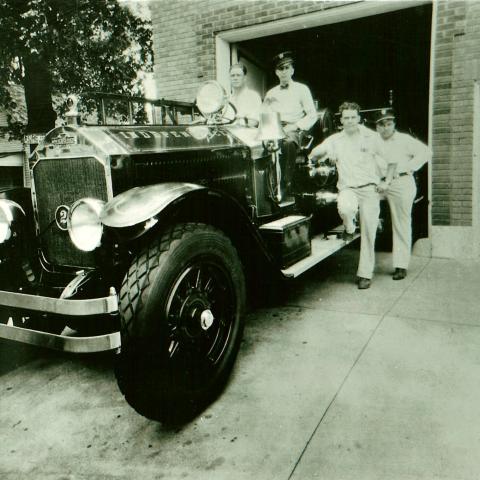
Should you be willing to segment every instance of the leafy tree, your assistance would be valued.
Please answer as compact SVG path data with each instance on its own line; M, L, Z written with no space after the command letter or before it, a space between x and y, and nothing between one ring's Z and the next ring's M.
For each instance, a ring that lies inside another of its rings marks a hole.
M19 84L24 86L28 120L26 133L36 133L45 132L54 127L56 116L52 103L52 94L57 92L68 93L78 93L88 91L99 91L137 95L143 94L139 72L152 71L152 53L151 30L149 21L134 15L124 2L113 0L0 0L0 104L8 113L10 131L17 136L23 133L23 126L15 114L15 104L9 91L8 85Z

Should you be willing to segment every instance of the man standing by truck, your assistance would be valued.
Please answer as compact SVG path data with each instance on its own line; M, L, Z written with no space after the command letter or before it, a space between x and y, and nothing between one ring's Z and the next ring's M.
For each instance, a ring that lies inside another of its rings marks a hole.
M379 186L379 191L384 192L389 204L392 222L393 244L392 258L394 270L392 278L400 281L406 277L411 255L412 231L411 216L413 203L416 195L416 185L413 173L431 160L432 154L431 150L421 142L407 134L396 131L395 114L392 109L382 109L376 116L376 126L379 137L379 151L381 156L389 166L387 170L386 177Z
M345 229L343 238L347 241L351 241L355 232L355 220L358 210L360 215L360 231L361 237L360 256L357 274L357 284L359 289L366 289L370 287L375 263L375 254L374 250L380 210L380 199L377 187L380 182L380 177L376 155L376 133L360 124L360 108L358 104L350 102L345 102L339 107L340 119L343 126L343 130L330 136L312 150L308 159L313 162L322 157L326 157L337 166L338 176L337 187L339 191L337 203L338 212L343 221Z

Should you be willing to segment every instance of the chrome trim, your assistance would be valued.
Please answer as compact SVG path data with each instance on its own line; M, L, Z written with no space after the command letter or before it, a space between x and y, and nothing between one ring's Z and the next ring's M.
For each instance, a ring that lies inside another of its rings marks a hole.
M287 268L280 271L286 278L295 278L307 271L348 244L360 237L360 234L356 233L354 234L352 239L347 241L336 237L336 232L344 229L339 226L331 231L334 238L328 239L323 238L322 233L311 239L312 250L310 255Z
M24 328L0 324L0 338L51 349L74 353L90 353L114 350L119 350L121 343L120 332L115 332L103 335L87 337L73 337L62 335L57 335L39 331L32 330Z
M107 202L113 199L113 189L111 173L110 161L103 160L100 156L91 154L93 155L79 155L60 157L46 156L38 159L30 169L31 189L31 196L34 220L36 236L40 237L42 233L40 228L38 216L38 209L35 184L33 172L34 167L41 161L47 160L57 160L63 158L74 159L89 158L93 158L103 165L105 172L105 176L107 191ZM46 270L53 271L55 265L48 262L43 253L43 251L40 246L39 250L39 254L42 258L42 263ZM76 265L62 265L62 267L79 268L83 267Z
M106 204L100 218L103 224L112 228L121 228L133 226L146 221L157 215L170 204L189 193L205 189L206 187L195 184L183 182L166 182L163 183L140 187L135 187L119 194L111 201Z
M79 127L78 132L87 140L88 140L93 147L102 152L107 156L126 155L124 156L130 155L130 152L114 138L105 131L105 127L98 126L90 127ZM105 138L101 141L97 137L102 135Z
M0 291L0 306L15 308L25 310L57 314L61 315L84 316L118 313L118 299L116 294L92 299L73 300L67 299L62 299L5 291Z
M70 211L70 207L66 205L60 205L56 208L54 216L56 224L59 229L63 231L68 231L68 227L67 222L68 224L68 218ZM62 226L60 221L59 220L58 215L60 211L60 209L63 209L66 213L65 222L66 226Z

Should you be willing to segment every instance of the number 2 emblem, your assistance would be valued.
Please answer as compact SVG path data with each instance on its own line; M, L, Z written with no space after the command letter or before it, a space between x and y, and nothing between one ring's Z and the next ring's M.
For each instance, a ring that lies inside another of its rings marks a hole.
M55 214L55 220L57 225L60 230L66 231L67 229L67 222L69 210L69 206L61 205L56 209Z

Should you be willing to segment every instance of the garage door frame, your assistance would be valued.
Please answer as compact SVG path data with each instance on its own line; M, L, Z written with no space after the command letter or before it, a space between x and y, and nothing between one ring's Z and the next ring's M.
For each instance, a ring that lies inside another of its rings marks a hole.
M232 62L232 53L231 44L233 43L300 30L336 23L345 22L369 16L377 15L424 5L432 4L432 17L430 47L430 64L428 122L428 144L432 144L433 93L434 83L434 51L436 31L437 3L430 0L418 0L362 1L330 8L325 10L236 29L229 30L217 33L215 38L216 56L216 79L229 91L229 68ZM428 183L428 237L431 238L432 221L431 208L432 176L430 165ZM431 243L426 247L431 251Z

